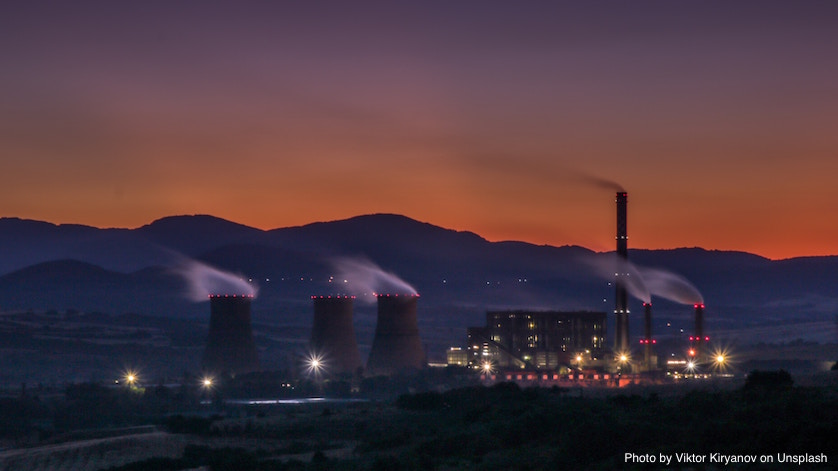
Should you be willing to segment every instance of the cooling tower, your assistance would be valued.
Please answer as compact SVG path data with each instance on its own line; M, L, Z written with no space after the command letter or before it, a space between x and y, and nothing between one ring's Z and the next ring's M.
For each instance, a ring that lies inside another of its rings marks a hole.
M367 365L367 372L372 375L389 375L402 370L417 369L423 368L426 364L426 359L424 351L419 335L416 312L418 295L378 295L378 312L376 329Z
M341 374L353 374L363 366L358 347L353 325L353 304L354 296L312 296L314 312L314 317L310 345L312 353L323 358L326 372Z
M202 362L202 366L206 372L217 374L237 374L255 371L259 369L257 353L252 333L251 318L251 306L252 296L244 295L210 295L211 314L208 339Z
M615 351L619 353L626 353L630 350L629 337L629 321L628 296L625 282L622 278L629 275L624 272L627 266L626 262L628 257L627 244L627 192L616 192L617 218L616 251L618 259L618 271L615 282L616 289L615 300Z

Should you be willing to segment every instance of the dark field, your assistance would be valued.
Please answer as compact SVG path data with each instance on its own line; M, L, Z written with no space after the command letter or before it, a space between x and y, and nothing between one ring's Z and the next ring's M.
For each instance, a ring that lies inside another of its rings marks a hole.
M472 469L479 470L534 469L664 469L660 465L625 463L625 453L674 456L678 453L776 456L780 453L826 457L827 463L809 463L799 469L834 469L838 454L835 437L838 432L838 388L833 384L820 387L793 386L793 378L785 372L756 372L742 384L723 389L704 388L628 393L612 390L522 389L511 383L402 395L392 401L304 405L262 408L189 403L191 399L148 389L144 392L81 385L67 391L66 397L49 400L31 399L4 399L2 415L7 443L11 444L16 430L22 436L32 435L37 424L55 418L57 428L36 447L11 449L0 454L0 470L40 469L47 463L51 469L176 470L200 468L270 470L349 469ZM705 463L704 467L675 463L666 469L786 469L780 464L722 466ZM105 428L109 425L155 425L147 430ZM71 432L75 423L84 423L86 432ZM177 412L193 406L192 413ZM9 421L19 411L17 423Z

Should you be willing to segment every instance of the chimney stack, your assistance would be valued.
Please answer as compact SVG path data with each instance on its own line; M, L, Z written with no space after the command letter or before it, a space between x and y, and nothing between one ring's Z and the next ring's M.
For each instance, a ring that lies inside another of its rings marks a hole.
M618 259L618 271L615 282L616 289L615 302L615 349L618 354L626 353L630 350L629 337L629 322L628 296L624 277L629 275L624 272L627 266L628 253L627 248L627 192L621 191L616 193L617 217L616 251Z

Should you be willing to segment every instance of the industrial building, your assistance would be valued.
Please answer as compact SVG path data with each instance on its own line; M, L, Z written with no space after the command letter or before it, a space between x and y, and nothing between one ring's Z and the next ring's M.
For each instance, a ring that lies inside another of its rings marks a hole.
M604 356L606 313L585 311L568 312L562 311L541 311L509 310L487 312L486 327L469 327L468 332L469 366L479 368L488 362L493 368L506 369L554 370L572 364L579 355L589 362L599 362Z

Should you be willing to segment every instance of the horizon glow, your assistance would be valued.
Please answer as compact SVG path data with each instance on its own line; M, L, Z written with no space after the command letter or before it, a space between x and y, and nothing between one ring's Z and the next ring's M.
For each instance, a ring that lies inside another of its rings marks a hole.
M625 187L629 195L629 248L667 249L687 247L751 252L773 259L838 254L838 197L833 180L838 171L838 98L833 89L838 80L838 6L829 2L731 2L610 4L604 9L585 4L516 5L491 0L475 6L432 1L419 4L296 4L207 2L199 6L166 2L53 4L48 11L26 3L9 6L0 21L6 39L0 45L7 73L0 75L0 150L5 170L0 192L0 216L104 227L137 227L170 214L208 214L264 230L377 213L396 213L447 228L474 232L491 241L516 240L557 246L578 245L597 251L613 251L613 194L605 182Z

